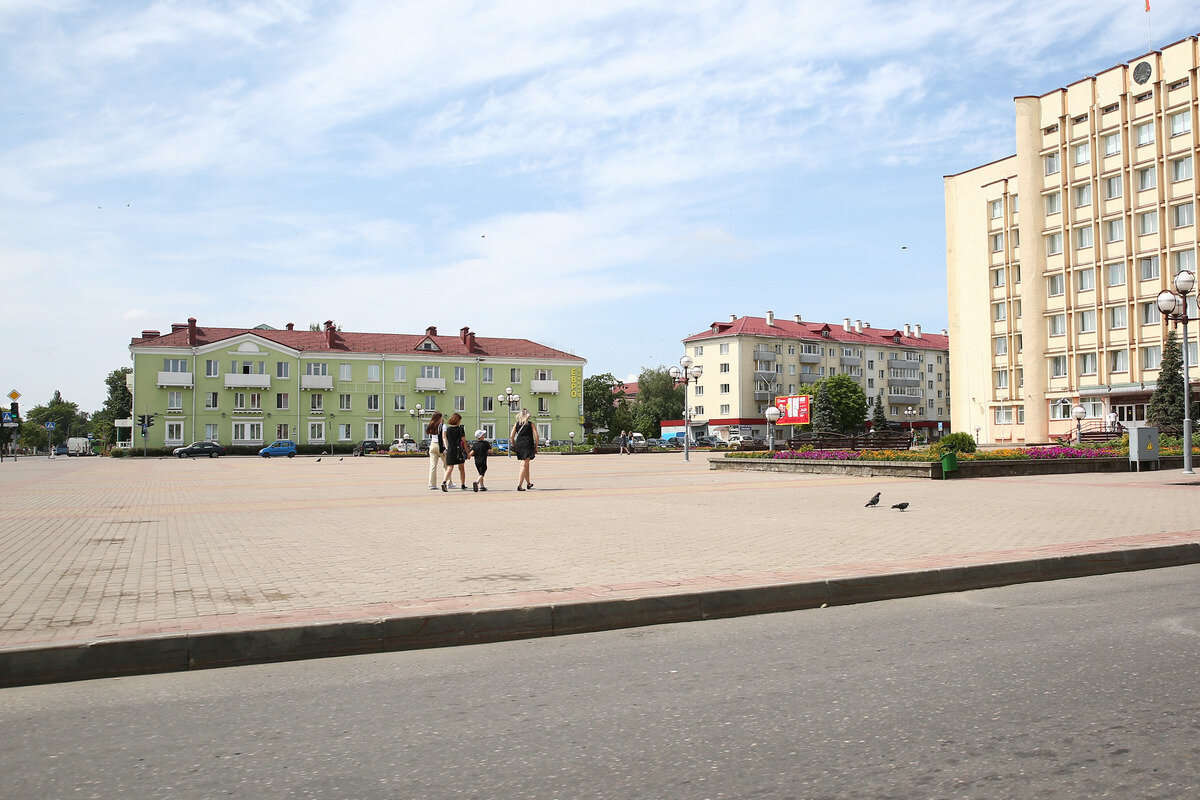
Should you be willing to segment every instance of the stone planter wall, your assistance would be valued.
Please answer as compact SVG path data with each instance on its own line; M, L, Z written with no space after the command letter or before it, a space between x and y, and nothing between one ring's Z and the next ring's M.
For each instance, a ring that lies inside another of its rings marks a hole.
M831 461L827 460L759 459L728 459L723 456L709 458L710 469L719 470L844 475L905 477L939 479L943 478L940 462ZM957 471L948 474L947 479L1109 472L1130 472L1132 467L1126 457L1112 458L980 461L959 461ZM1168 456L1161 459L1158 469L1182 469L1182 456Z

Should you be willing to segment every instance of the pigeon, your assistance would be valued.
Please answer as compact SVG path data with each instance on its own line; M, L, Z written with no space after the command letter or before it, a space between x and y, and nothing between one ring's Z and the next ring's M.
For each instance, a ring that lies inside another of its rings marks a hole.
M339 462L344 460L344 457L339 457Z
M317 458L316 461L316 463L320 463L321 459L322 458Z
M881 494L882 493L878 492L865 504L865 507L871 508L876 507L879 502Z
M906 510L909 505L909 502L902 502L892 506L893 509L898 509L902 512Z

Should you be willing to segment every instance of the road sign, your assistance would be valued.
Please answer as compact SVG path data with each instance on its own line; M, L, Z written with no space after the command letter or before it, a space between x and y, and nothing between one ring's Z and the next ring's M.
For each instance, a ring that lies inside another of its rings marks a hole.
M56 426L55 422L51 421L45 423L45 429L50 430L54 430Z
M94 434L88 432L87 437L90 440L94 438Z
M937 428L939 432L943 430L943 427L944 423L940 421L937 424Z
M13 420L11 412L2 412L2 423L9 423L13 422Z
M13 389L8 394L9 399L15 402L22 396L17 390Z

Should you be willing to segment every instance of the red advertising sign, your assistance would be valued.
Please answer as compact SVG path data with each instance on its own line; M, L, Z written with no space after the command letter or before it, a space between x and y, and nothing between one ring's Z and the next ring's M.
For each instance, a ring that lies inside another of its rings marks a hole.
M807 394L800 396L794 396L776 397L775 402L776 407L780 412L780 417L777 424L786 425L810 424L810 398Z

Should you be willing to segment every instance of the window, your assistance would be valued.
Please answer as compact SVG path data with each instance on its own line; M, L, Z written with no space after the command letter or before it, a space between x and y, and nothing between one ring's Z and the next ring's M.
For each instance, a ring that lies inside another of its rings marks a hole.
M453 381L456 383L466 383L466 366L455 366L453 369Z
M437 399L435 395L429 394L424 396L423 408L428 411L432 411L436 410Z
M173 443L182 443L183 439L183 423L179 422L166 422L166 441Z
M1079 144L1074 145L1073 149L1074 165L1080 165L1090 162L1090 142L1084 142Z
M1011 211L1013 214L1017 214L1019 210L1019 195L1015 194L1011 194L1009 199Z
M554 380L553 371L549 369L535 369L533 377L534 380L547 381Z
M1053 192L1045 195L1045 207L1047 216L1053 215L1061 212L1061 196L1060 192Z
M163 372L182 373L187 372L187 359L168 358L164 358Z
M323 376L328 375L328 367L327 363L321 362L307 362L305 365L307 375Z
M1113 286L1125 284L1125 266L1124 262L1117 262L1107 265L1106 269L1107 273L1107 286Z
M1172 218L1172 227L1177 228L1189 226L1194 223L1194 208L1192 202L1187 202L1176 205L1171 208Z
M1118 373L1128 372L1128 350L1115 350L1109 352L1109 372Z
M169 391L168 394L167 406L168 410L182 410L182 391Z
M352 410L351 398L351 394L339 394L339 411L348 411Z
M325 427L324 422L309 422L309 443L323 443L325 438Z
M258 411L262 411L262 397L261 393L256 392L249 395L250 410Z
M1011 425L1013 420L1012 406L999 406L994 409L994 421L996 425Z
M1050 358L1050 373L1051 377L1066 377L1067 373L1067 359L1065 355L1063 356L1055 356Z
M1007 370L996 370L994 373L994 387L998 389L1003 389L1008 387L1008 374Z
M262 423L248 422L246 423L233 423L233 440L236 442L240 441L251 442L262 442Z
M521 383L521 368L510 368L510 382L515 383Z
M729 363L721 363L719 369L719 373L730 373L730 367Z
M455 396L453 405L454 411L463 412L466 410L465 396ZM543 411L543 406L547 398L540 396L538 398L538 407L539 411Z
M276 377L282 379L286 379L290 377L290 362L277 362Z
M381 379L381 365L377 364L367 364L367 381L374 382L379 382Z
M704 416L704 406L697 405L699 406L694 406L693 411L694 415L700 416Z
M440 366L420 366L420 378L441 378L441 370ZM519 370L514 370L517 374L516 380L519 381Z
M1123 240L1124 234L1123 219L1108 220L1103 223L1105 242L1110 243Z
M1078 355L1079 371L1079 375L1089 375L1097 373L1097 354L1093 352L1088 353L1082 353Z
M1092 246L1093 242L1093 234L1091 224L1074 229L1075 241L1075 245L1076 249L1084 249Z
M1139 191L1144 191L1156 188L1156 174L1153 166L1136 169L1137 186Z
M1137 215L1138 231L1139 235L1145 235L1152 234L1157 232L1157 212L1153 210Z
M1108 325L1109 329L1118 329L1127 327L1127 308L1124 306L1116 306L1108 309Z
M219 374L219 362L216 360L206 360L206 364L205 373L206 377L217 377Z
M694 349L694 356L703 356L703 346L695 346Z
M1156 302L1144 302L1139 305L1140 313L1140 321L1142 325L1149 325L1159 322L1160 314Z
M1136 144L1139 146L1150 144L1154 142L1153 122L1146 122L1136 125L1134 131Z
M1056 151L1045 155L1044 159L1045 171L1045 175L1057 174L1060 170L1059 153Z
M218 392L205 392L205 410L211 410L218 408Z
M1003 287L1005 284L1005 273L1003 269L998 269L992 271L992 287Z
M372 411L376 412L380 411L380 394L369 394L367 397L367 411Z
M393 378L394 382L406 382L406 365L400 364L398 365L394 365L394 376Z
M1104 179L1105 193L1106 199L1114 199L1122 196L1122 180L1120 176L1111 176Z
M323 399L324 395L319 393L310 394L310 410L316 412L323 411Z
M1006 337L995 337L993 340L993 353L997 356L1006 355L1008 352L1008 342Z
M1196 259L1194 250L1190 249L1186 250L1176 251L1171 254L1174 272L1177 273L1186 270L1195 272L1195 267Z
M347 363L341 363L339 366L339 381L352 381L352 365Z
M337 435L339 441L350 441L352 437L352 424L338 424L337 427L338 434Z
M1078 313L1078 332L1085 333L1094 332L1096 329L1096 319L1095 310L1085 310Z
M482 396L481 405L481 411L485 413L490 413L494 412L494 400L496 399L489 395Z
M704 394L704 387L701 385L695 385L695 395L700 396Z
M991 243L991 252L1001 252L1004 248L1004 233L997 233L991 235L990 239Z
M1161 358L1161 346L1149 346L1141 348L1141 356L1142 368L1146 370L1154 370L1159 369Z
M1148 257L1142 257L1138 259L1139 280L1150 280L1159 278L1160 273L1158 256L1150 256Z
M1171 161L1171 168L1172 180L1176 182L1193 178L1192 160L1191 155Z
M1095 286L1094 268L1079 269L1075 274L1076 280L1076 291L1084 291L1093 290Z
M281 424L277 425L276 436L276 440L286 440L290 439L289 432L290 434L290 427L286 422Z
M719 389L720 393L725 394L729 393L731 384L727 383L722 383L724 384L720 384Z
M1168 85L1168 90L1174 90L1186 87L1190 81L1186 78L1185 78L1178 81L1176 81Z
M1046 251L1047 255L1056 255L1062 253L1062 233L1053 233L1046 236Z
M239 392L234 394L234 404L233 406L234 410L246 410L246 394Z
M1092 197L1090 182L1074 187L1075 207L1077 208L1091 205Z
M214 423L206 423L204 427L204 439L207 441L216 441L218 437L218 424Z
M997 303L993 305L993 321L1004 321L1007 317L1005 303Z
M1049 297L1060 296L1065 293L1065 282L1063 274L1049 275L1047 281L1047 292Z
M724 343L719 345L719 354L729 354L729 343Z
M1111 133L1103 136L1102 140L1103 144L1103 151L1105 156L1109 156L1119 154L1121 150L1120 145L1120 137L1119 133Z
M276 410L288 410L290 401L289 394L287 393L277 393L276 398Z
M481 367L481 381L484 383L494 383L494 368L490 367Z
M393 401L394 411L402 411L407 409L406 402L406 395L400 394L394 396Z
M1185 110L1169 115L1167 119L1169 135L1172 137L1184 134L1190 132L1191 128L1191 117L1190 110Z
M1048 324L1048 330L1049 336L1060 336L1065 335L1065 314L1052 315L1047 318Z

